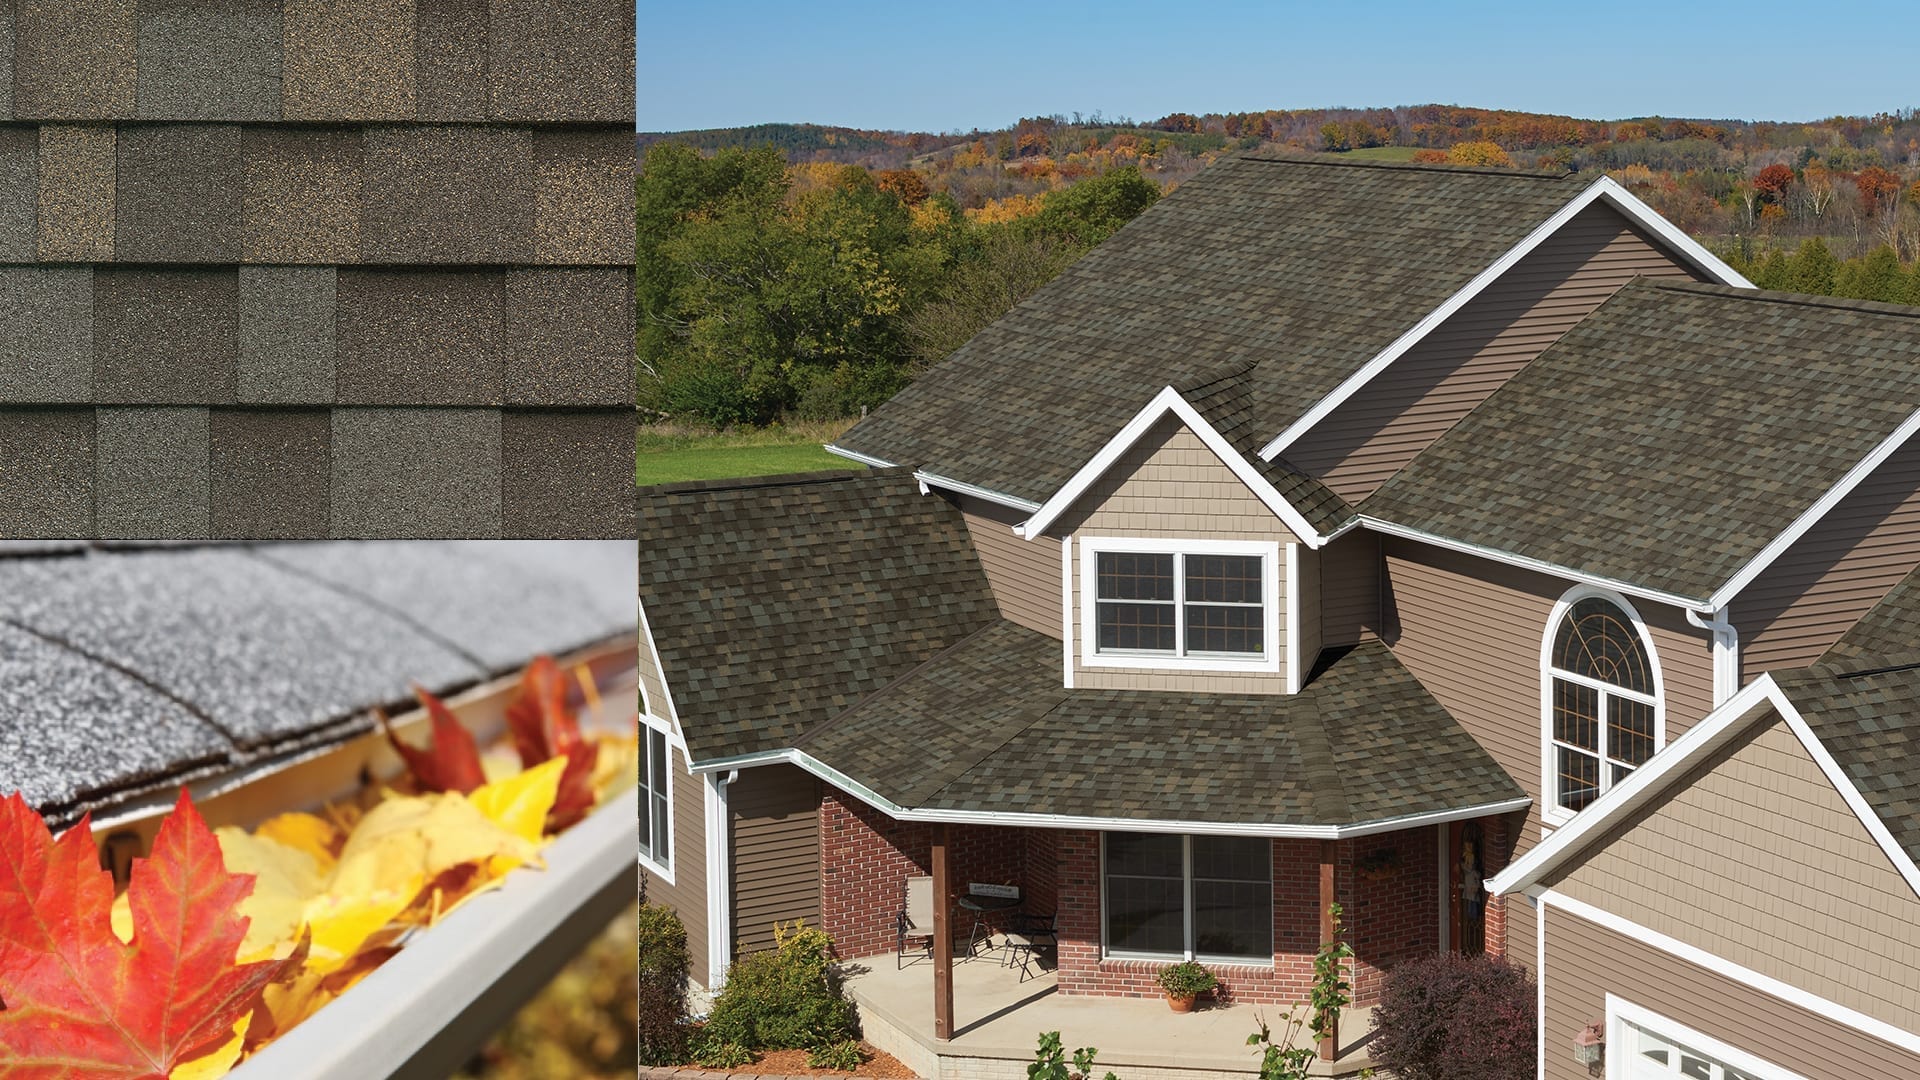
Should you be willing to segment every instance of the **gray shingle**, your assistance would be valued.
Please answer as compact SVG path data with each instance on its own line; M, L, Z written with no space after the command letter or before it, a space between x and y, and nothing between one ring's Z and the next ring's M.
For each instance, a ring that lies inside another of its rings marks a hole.
M1837 673L1824 666L1772 674L1819 741L1908 856L1920 861L1920 668L1909 665L1893 669Z
M577 584L579 602L614 632L630 633L635 628L637 603L637 542L630 538L617 541L566 541L539 543L515 540L475 540L454 542L454 548L475 550L488 559L523 565L527 570Z
M634 297L631 271L622 269L543 269L506 272L506 329L510 347L505 368L505 400L507 404L546 405L631 405L634 400Z
M39 130L38 254L42 261L82 262L111 260L114 255L115 211L116 130L111 127L86 127L67 125L42 125Z
M331 404L335 396L335 320L337 272L333 267L279 267L241 266L238 271L238 350L236 394L241 403L297 404Z
M365 131L366 185L382 195L366 205L361 241L363 261L397 263L525 263L533 254L534 171L530 130L504 126L446 125L433 127L375 127Z
M1898 666L1920 662L1920 567L1910 572L1844 633L1820 658L1820 665L1839 671L1849 671Z
M92 385L93 272L90 267L0 267L0 310L8 313L0 322L0 402L84 403L90 401Z
M426 538L498 537L501 533L501 414L484 409L341 408L333 412L330 534L335 537Z
M492 0L490 28L493 115L500 119L601 121L633 123L635 12L633 5L593 0Z
M416 43L417 98L415 116L421 120L448 121L483 121L489 118L488 41L488 0L417 0Z
M48 409L0 407L0 460L7 463L0 471L0 537L41 538L81 538L93 535L93 499L95 416L92 407Z
M415 0L359 0L349 5L333 0L284 0L283 116L290 120L405 120L413 117L415 97Z
M38 135L33 127L0 127L0 262L33 262L36 256L38 181ZM0 20L11 14L0 11Z
M228 124L129 126L119 130L115 242L116 259L135 262L236 262L240 255L242 191L241 127Z
M630 410L585 411L511 411L502 414L502 519L505 536L516 538L612 538L634 535L635 495L632 486L636 415Z
M14 34L14 115L23 119L107 120L132 118L135 106L136 0L16 0Z
M0 9L0 120L13 119L13 58L15 47L14 18L13 6L9 4Z
M331 415L326 409L218 409L211 412L210 444L211 486L210 535L217 538L268 539L316 539L328 536Z
M280 4L274 0L140 0L137 69L137 115L144 119L179 120L275 120L279 118L282 34Z
M235 402L238 305L238 277L236 269L160 270L101 267L94 277L94 390L97 401L136 404L218 404Z
M364 158L361 130L289 126L266 127L250 126L243 130L242 153L244 161L243 254L246 261L266 263L352 263L359 259Z
M124 539L205 539L210 532L209 412L205 407L104 407L97 410L95 512L97 536Z
M636 220L634 212L634 171L636 167L633 134L629 127L587 130L539 130L534 133L534 150L537 162L536 260L543 263L631 265L636 256Z
M338 283L338 320L337 400L343 404L386 404L472 405L501 403L507 342L503 325L506 291L505 272L488 270L435 271L350 269L341 272Z

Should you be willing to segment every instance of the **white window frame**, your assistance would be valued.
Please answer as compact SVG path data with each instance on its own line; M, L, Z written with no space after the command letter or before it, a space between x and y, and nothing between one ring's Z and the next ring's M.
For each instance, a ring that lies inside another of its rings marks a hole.
M1683 1048L1712 1059L1712 1063L1732 1068L1759 1080L1806 1080L1802 1076L1612 994L1606 994L1606 1080L1628 1080L1628 1024L1633 1025ZM1673 1061L1672 1075L1679 1079L1678 1063Z
M659 732L667 755L665 804L666 810L668 852L666 860L660 860L648 850L650 836L641 837L638 857L641 868L661 878L665 884L674 885L673 866L679 854L679 838L676 834L673 754L675 747L671 726L667 721L642 712L640 716L640 799L645 800L651 798L648 746L650 732Z
M1233 966L1273 970L1273 927L1269 925L1269 954L1265 962L1247 957L1222 956L1196 953L1193 948L1194 936L1194 918L1192 834L1182 834L1182 859L1183 951L1177 954L1112 949L1108 944L1107 857L1107 832L1101 832L1099 847L1099 913L1101 956L1103 960L1129 960L1157 962L1197 961L1213 966ZM1271 839L1267 839L1268 847L1268 885L1270 921L1274 910L1273 890L1274 862Z
M1620 593L1583 584L1567 591L1554 606L1545 627L1540 653L1540 680L1541 814L1544 825L1555 828L1571 821L1578 814L1559 805L1556 750L1563 745L1553 737L1553 681L1558 679L1597 690L1601 696L1598 738L1600 765L1598 772L1599 794L1604 794L1612 785L1607 739L1606 695L1613 695L1652 705L1654 714L1654 754L1665 747L1665 691L1667 684L1651 634L1637 609ZM1554 642L1561 625L1576 602L1595 597L1618 607L1630 620L1647 655L1655 687L1654 695L1645 695L1556 668L1553 664ZM1567 746L1578 753L1590 753L1583 748Z
M1080 539L1081 665L1087 667L1200 671L1279 673L1283 648L1278 644L1281 631L1281 576L1284 572L1278 542L1124 537L1086 537ZM1185 655L1185 617L1184 564L1186 555L1219 555L1256 556L1262 560L1262 624L1263 650L1260 655L1243 657L1213 654ZM1101 652L1098 647L1098 556L1103 553L1137 553L1174 555L1175 585L1175 655L1141 652Z

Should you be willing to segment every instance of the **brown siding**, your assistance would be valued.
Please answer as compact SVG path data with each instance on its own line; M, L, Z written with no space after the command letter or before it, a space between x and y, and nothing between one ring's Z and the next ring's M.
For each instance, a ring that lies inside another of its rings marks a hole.
M1740 634L1744 677L1752 678L1767 670L1806 665L1814 661L1908 572L1920 563L1920 439L1898 450L1730 603Z
M1548 939L1543 1026L1547 1080L1591 1080L1585 1066L1575 1064L1568 1047L1584 1025L1605 1015L1605 995L1609 992L1671 1020L1813 1080L1857 1080L1868 1077L1920 1077L1920 1057L1850 1028L1589 922L1559 907L1544 909Z
M821 924L819 823L820 789L818 780L796 767L782 764L743 769L728 791L732 828L733 900L734 939L741 951L763 950L773 946L772 925L802 919L816 928Z
M1920 1005L1920 901L1783 721L1764 722L1676 783L1671 795L1605 837L1555 889L1570 897L1626 916L1643 926L1891 1024L1910 1024Z
M1610 207L1596 203L1579 214L1284 451L1284 457L1352 502L1362 500L1566 331L1635 276L1698 276Z
M1325 546L1320 555L1320 583L1323 645L1328 646L1354 644L1365 633L1380 634L1380 546L1378 534L1357 529Z
M1302 683L1312 671L1323 645L1322 605L1323 601L1321 585L1322 559L1320 552L1301 544L1295 548L1300 570L1297 596L1294 601L1298 612L1298 625L1293 625L1284 615L1282 620L1289 634L1293 635L1303 671L1301 675ZM1283 564L1289 550L1283 546L1281 550Z
M705 986L708 980L708 943L705 832L704 778L688 774L685 757L675 748L671 753L673 800L672 866L675 879L671 884L641 868L642 882L650 902L663 904L674 909L687 929L695 980Z
M1258 499L1202 441L1175 418L1169 417L1147 432L1055 525L1052 532L1074 535L1074 612L1079 613L1080 537L1095 536L1273 541L1282 545L1274 571L1280 575L1282 614L1278 639L1271 644L1284 658L1288 628L1285 623L1285 545L1296 539L1267 506ZM1249 672L1214 673L1080 666L1081 629L1076 627L1074 647L1076 686L1095 688L1144 689L1222 693L1284 693L1284 660L1279 673Z
M1003 618L1058 639L1062 636L1062 588L1061 545L1059 539L1045 536L1026 541L1013 533L1012 526L1026 520L1030 513L1007 508L962 494L952 498L962 513Z

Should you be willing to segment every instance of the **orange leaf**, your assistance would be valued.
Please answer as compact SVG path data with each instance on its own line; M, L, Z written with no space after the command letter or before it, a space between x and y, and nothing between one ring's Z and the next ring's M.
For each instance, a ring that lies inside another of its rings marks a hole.
M388 723L384 714L376 711L376 715L392 746L405 762L422 789L427 791L468 793L483 785L485 780L478 751L472 736L439 698L417 685L414 692L431 717L432 725L429 748L423 750L402 742Z
M550 655L536 656L522 674L520 687L506 711L506 719L523 766L530 768L557 756L566 756L569 760L560 780L558 795L547 819L547 830L555 833L579 821L597 802L590 783L599 747L583 738L576 715L568 708L565 676Z

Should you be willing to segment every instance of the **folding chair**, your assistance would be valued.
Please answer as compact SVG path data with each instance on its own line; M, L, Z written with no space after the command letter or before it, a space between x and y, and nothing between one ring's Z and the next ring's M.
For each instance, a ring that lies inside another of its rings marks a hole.
M907 941L911 938L925 940L925 946L914 951L931 961L933 957L933 883L931 877L919 876L905 879L904 904L897 917L896 970L906 967Z
M1037 960L1036 952L1047 952L1057 967L1057 932L1055 915L1037 915L1016 913L1011 917L1009 931L1006 936L1008 967L1018 963L1021 969L1020 982L1033 974L1031 967ZM1047 969L1042 965L1041 974Z

